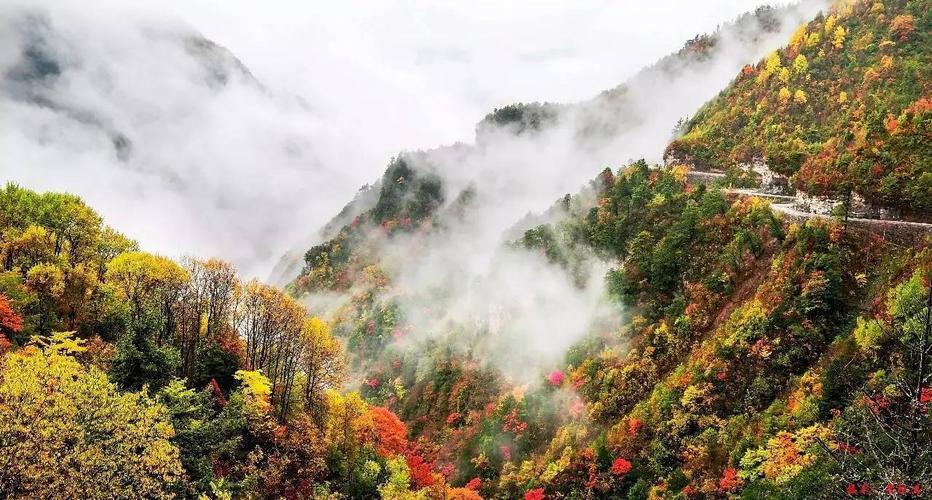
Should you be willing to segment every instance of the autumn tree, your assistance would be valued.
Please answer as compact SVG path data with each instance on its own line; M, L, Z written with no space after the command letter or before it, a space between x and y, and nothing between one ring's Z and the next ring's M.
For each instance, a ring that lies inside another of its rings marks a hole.
M324 391L329 388L338 387L342 381L345 367L342 345L331 334L330 327L326 322L315 316L305 319L301 335L301 341L300 367L305 378L303 390L303 401L305 409L318 419L325 409Z
M23 319L13 308L9 298L0 293L0 353L4 352L5 346L9 346L11 335L22 331L23 325Z
M55 335L3 358L0 382L0 494L5 497L30 498L170 498L175 485L182 481L182 470L177 449L169 440L175 435L164 408L142 393L119 393L103 372L95 368L85 368L72 357L84 348L67 334Z
M187 272L173 261L167 258L142 252L130 252L118 255L108 264L105 279L120 291L122 297L130 304L131 316L131 327L135 330L145 330L152 329L151 333L157 345L161 346L165 341L170 340L175 330L177 303L190 279Z
M201 260L189 259L185 264L190 279L182 294L176 333L176 342L181 354L181 374L190 378L196 376L199 357L207 346L220 334L222 329L229 328L232 323L237 294L240 286L235 269L232 265L218 259Z
M869 320L860 320L854 334L856 342L865 354L883 357L890 369L877 372L851 410L845 415L839 430L840 445L834 455L843 467L850 481L864 481L882 484L928 485L932 479L932 416L928 413L932 407L932 295L928 270L918 270L906 281L890 291L885 314Z
M262 370L269 379L274 390L271 397L279 410L280 418L284 419L287 414L302 349L302 332L306 313L304 307L275 287L252 281L245 286L235 312L235 325L245 342L246 352L246 365L252 369Z

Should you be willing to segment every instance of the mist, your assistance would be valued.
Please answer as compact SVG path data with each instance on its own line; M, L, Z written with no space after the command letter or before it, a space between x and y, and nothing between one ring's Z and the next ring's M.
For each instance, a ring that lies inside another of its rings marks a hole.
M684 5L674 0L632 4L588 0L581 2L381 2L377 5L325 2L216 3L205 0L139 5L105 1L10 1L0 6L0 177L33 189L73 192L85 198L111 225L139 241L144 249L176 257L183 255L217 256L234 262L244 275L266 277L285 250L305 248L319 236L315 232L364 184L378 177L390 156L400 151L473 140L474 124L492 108L517 101L579 101L613 86L679 46L687 39L756 6L758 2L723 0ZM649 132L631 132L627 144L580 158L568 153L539 172L540 179L499 218L495 233L514 215L541 208L591 175L601 163L650 153L661 140ZM730 58L711 80L676 97L656 119L667 130L667 116L689 112L735 73ZM512 160L472 161L485 169ZM649 106L667 106L659 96ZM519 148L495 155L524 154ZM498 179L501 188L511 185L509 179Z
M754 17L722 28L708 57L694 58L689 52L665 59L630 78L623 86L589 100L567 105L533 105L524 109L540 118L540 126L526 127L524 123L481 123L474 144L463 144L404 155L407 162L423 175L436 175L442 178L446 203L435 218L439 228L385 237L377 235L366 243L378 256L378 263L390 275L394 297L413 333L397 341L396 346L408 352L429 340L444 340L444 344L497 369L514 382L530 385L544 381L543 375L561 366L568 348L589 334L616 338L615 348L625 349L625 339L620 333L624 318L623 310L605 296L604 272L620 263L607 261L583 249L573 249L584 262L581 275L546 260L539 251L509 244L535 225L546 221L558 228L567 213L557 208L542 218L533 215L548 209L566 194L583 193L572 200L576 214L585 213L596 201L586 186L605 166L614 170L638 158L659 162L678 119L689 116L727 84L745 64L752 64L782 44L801 23L815 14L820 5L814 3L774 13L779 24L764 31ZM410 182L384 178L382 182ZM311 303L322 304L315 296Z

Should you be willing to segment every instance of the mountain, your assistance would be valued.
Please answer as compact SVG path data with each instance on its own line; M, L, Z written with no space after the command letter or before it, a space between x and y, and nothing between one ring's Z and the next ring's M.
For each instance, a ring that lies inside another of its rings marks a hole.
M67 5L20 5L0 12L0 113L9 118L0 122L0 140L5 153L0 168L8 177L37 189L70 190L91 202L116 227L126 230L143 225L149 229L138 234L145 246L167 253L183 252L171 245L179 236L190 243L187 252L218 253L223 249L245 273L265 276L288 243L307 232L273 214L288 213L317 226L326 220L312 212L302 195L311 185L326 184L333 188L315 196L324 206L337 207L358 186L359 179L323 161L337 146L332 145L320 114L300 98L265 85L232 52L176 20L127 14L98 15ZM351 152L339 152L342 161L353 161Z
M794 33L789 44L754 65L748 65L728 88L704 107L685 125L682 137L670 144L666 156L683 159L705 168L727 169L760 157L772 171L791 178L793 187L810 195L842 197L850 192L872 205L927 217L932 210L932 151L929 140L932 135L930 104L932 65L928 53L932 23L928 2L877 3L847 3L827 15L820 16Z
M433 169L442 177L447 198L452 200L464 192L476 192L485 198L478 203L493 222L484 238L497 240L506 227L529 212L543 210L555 199L587 182L594 166L614 164L625 159L645 157L659 161L674 124L696 109L723 87L748 60L755 60L782 44L799 24L815 15L824 2L808 1L778 8L762 8L723 25L713 34L697 36L676 53L639 72L624 83L588 100L576 103L517 103L494 110L477 125L475 143L436 148L419 155L430 166L412 162L412 168ZM276 282L286 283L294 279L303 264L298 257L310 246L327 241L328 235L312 234L309 245L293 251L277 265Z
M524 184L485 166L506 167L494 151L515 151L546 164L554 143L568 141L574 151L619 151L611 147L651 129L633 109L659 98L627 99L650 85L628 84L582 104L523 103L496 110L478 125L476 144L398 155L374 188L380 194L333 238L307 251L305 268L289 289L316 307L334 309L335 333L347 341L351 370L365 399L395 410L439 470L452 470L454 485L477 481L483 494L510 498L526 495L573 497L587 491L610 497L647 498L798 498L846 496L849 483L857 490L921 483L929 470L927 433L915 444L900 433L868 453L869 442L909 416L898 410L868 422L880 391L901 405L920 398L918 390L897 393L896 384L925 376L906 355L884 359L882 353L908 351L911 334L889 325L922 318L929 226L908 226L901 235L878 223L835 220L804 211L793 215L728 188L757 162L776 175L793 175L791 158L804 161L775 131L786 129L820 147L816 130L837 131L852 127L851 114L822 110L829 89L882 57L853 42L871 39L904 58L901 77L888 62L892 84L848 91L847 104L867 102L881 110L893 98L901 102L900 137L891 141L906 189L917 183L930 163L925 149L924 76L929 43L908 41L925 21L927 4L923 2L839 2L787 36L789 44L736 71L739 76L679 128L666 150L667 168L636 161L618 170L606 169L574 196L565 195L542 218L489 209L503 199L521 206L522 189L549 169L516 169ZM657 82L657 75L706 60L702 36L677 54L631 80ZM724 185L698 182L688 169L725 171ZM900 195L898 213L925 213L921 202ZM909 444L916 456L899 462L890 450ZM809 194L827 194L804 186L796 176L791 186ZM709 159L723 142L728 160ZM783 85L794 85L790 100L779 100ZM865 190L853 190L870 204L878 201ZM903 45L896 50L880 34ZM599 291L607 284L609 302ZM477 150L484 160L470 162Z
M778 10L762 9L707 37L700 37L617 89L577 104L519 104L494 110L477 127L476 142L398 154L372 186L365 186L316 236L298 276L284 290L239 276L232 264L216 259L172 259L143 251L76 195L36 192L9 184L0 193L0 493L10 498L333 498L454 499L501 498L751 499L925 498L932 480L932 224L918 221L927 211L917 193L928 165L925 63L932 45L912 42L928 35L929 0L837 1L798 30ZM225 52L203 41L192 49L207 86L249 77ZM665 165L639 160L599 170L602 161L643 138L668 143ZM29 54L13 79L38 88L67 61ZM719 78L722 67L732 71L703 107L658 104L675 93ZM890 168L901 176L874 186L850 166L872 154L880 177ZM846 197L843 210L825 214L793 203L822 195ZM885 208L875 218L855 216L848 205L855 196ZM818 167L837 179L820 192L807 176ZM752 59L732 59L728 37L761 44L736 50ZM902 200L872 195L896 180ZM780 195L770 185L781 174L791 180ZM850 92L851 75L876 73ZM825 104L831 92L847 92L839 106ZM858 65L876 60L888 73ZM869 125L884 112L883 130Z

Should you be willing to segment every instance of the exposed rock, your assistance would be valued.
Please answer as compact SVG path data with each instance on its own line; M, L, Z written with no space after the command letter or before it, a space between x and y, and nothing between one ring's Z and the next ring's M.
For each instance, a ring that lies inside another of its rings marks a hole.
M754 156L750 162L738 164L738 167L745 170L750 170L760 177L760 185L759 189L762 193L773 194L793 194L787 177L772 171L767 164L766 159L760 156Z

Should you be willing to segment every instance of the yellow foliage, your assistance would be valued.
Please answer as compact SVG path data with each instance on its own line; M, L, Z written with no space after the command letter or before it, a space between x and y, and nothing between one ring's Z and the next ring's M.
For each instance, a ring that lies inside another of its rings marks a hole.
M825 20L824 29L825 33L828 34L832 33L837 23L837 19L835 15L831 15Z
M785 84L789 82L790 78L790 73L788 69L784 67L780 69L779 75L778 75L781 82Z
M794 102L798 104L804 104L806 103L808 99L806 94L803 90L799 89L795 91L793 98L794 98Z
M814 452L819 445L819 440L828 441L829 431L821 425L814 425L801 429L794 433L784 431L769 439L765 447L748 451L741 460L742 468L753 471L778 484L783 484L793 479L801 472L816 461L817 456Z
M353 392L343 395L336 391L331 390L327 392L328 407L327 418L325 425L325 436L327 444L336 448L345 454L351 455L357 452L365 439L373 433L374 425L367 405L358 392Z
M838 102L839 104L843 104L847 103L848 97L847 92L843 91L839 93Z
M844 45L844 43L847 33L844 27L839 26L835 30L833 34L832 44L835 49L841 49Z
M800 54L793 60L793 69L796 74L803 74L807 73L809 67L807 58L804 55Z
M807 36L806 25L802 25L794 32L790 39L789 44L793 49L798 49L800 45L804 42Z
M82 348L69 334L55 334L3 359L0 381L0 456L4 457L5 466L0 478L0 491L17 498L171 498L171 489L183 476L178 451L169 440L175 435L165 408L151 400L145 393L120 393L97 368L85 368L68 354Z
M789 100L791 96L791 94L790 90L786 87L781 87L778 93L778 95L779 101L784 104L786 104Z
M892 56L888 55L885 55L881 58L880 65L883 70L888 70L893 67L894 61Z
M884 332L877 321L873 320L869 320L859 317L857 319L856 326L854 330L854 338L856 343L860 350L866 353L872 353L879 349L881 343L885 336Z
M672 173L674 178L677 182L682 184L686 182L689 168L684 165L677 165L672 168Z
M268 378L258 370L249 371L245 370L239 370L234 374L235 378L241 382L244 388L245 393L255 405L261 413L269 409L269 397L271 394L271 384Z
M818 32L812 32L807 38L806 42L806 46L811 48L816 46L820 43L821 39L821 34Z

